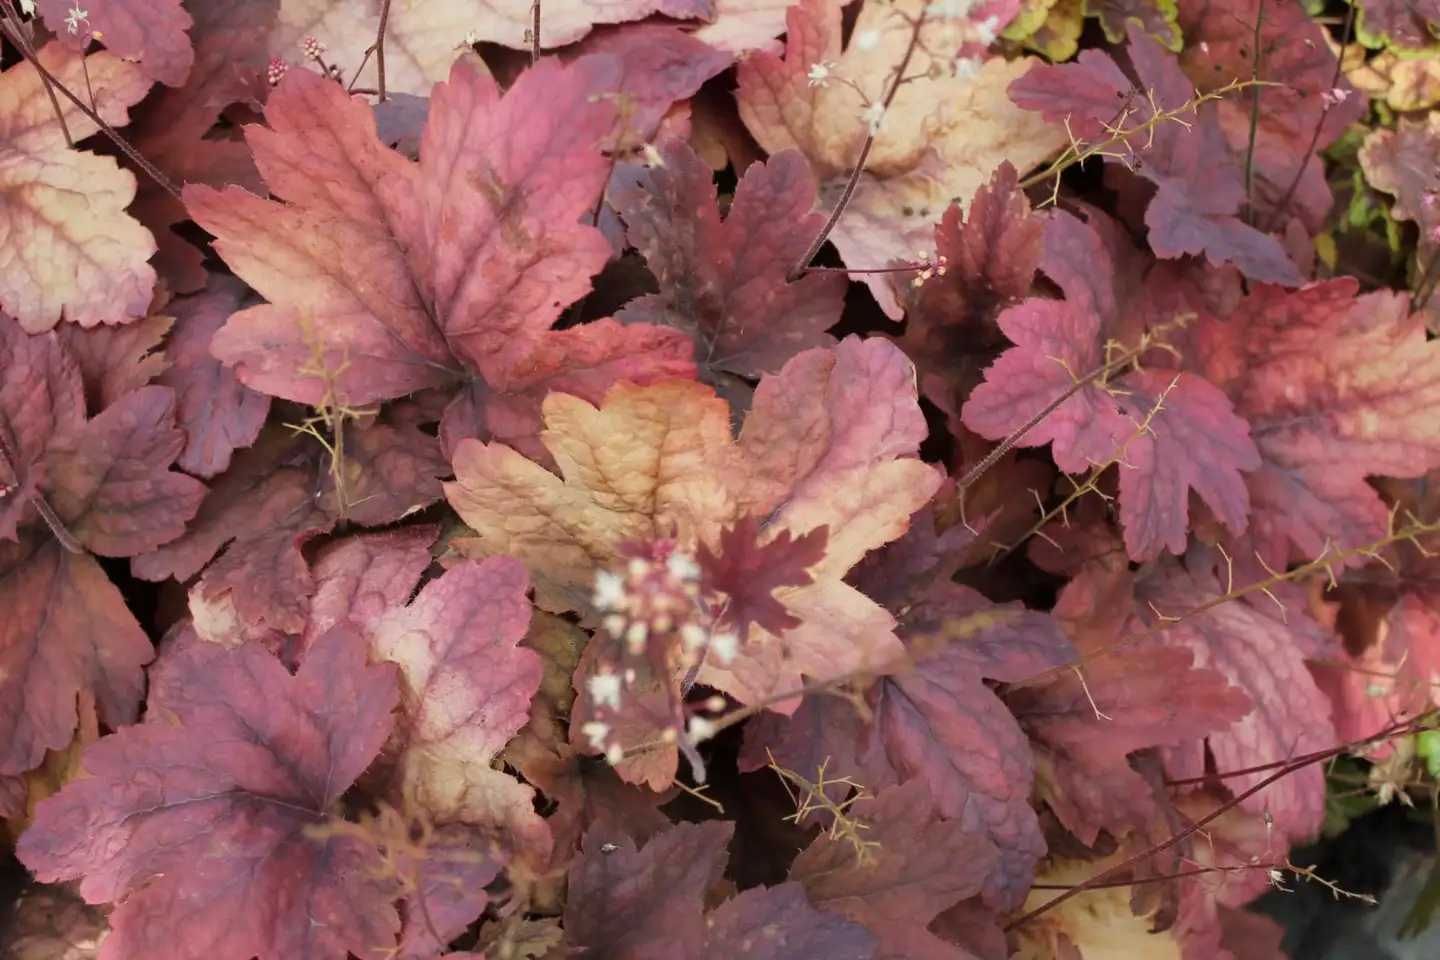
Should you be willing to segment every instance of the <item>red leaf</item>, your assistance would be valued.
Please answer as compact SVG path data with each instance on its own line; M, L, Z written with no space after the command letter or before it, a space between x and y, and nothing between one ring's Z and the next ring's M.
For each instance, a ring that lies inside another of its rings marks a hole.
M745 517L720 531L718 555L702 542L697 548L696 557L702 571L704 589L718 591L727 595L724 623L734 628L743 644L752 622L777 635L800 625L801 621L787 610L774 596L774 591L786 586L801 587L809 585L814 579L807 569L824 559L828 540L828 526L817 527L797 538L786 529L765 544L759 541L759 522L754 517Z
M971 387L978 372L975 356L1004 345L994 322L1000 311L1019 302L1029 293L1034 275L1040 264L1045 220L1032 214L1025 194L1018 189L1015 168L1006 161L972 199L966 216L958 204L950 205L935 231L937 263L943 263L945 273L926 278L916 294L901 297L907 301L906 330L899 342L920 369L922 387L928 397L950 415L959 410L959 398Z
M304 637L307 647L337 625L346 624L371 637L384 617L407 603L431 560L430 547L438 533L435 527L419 526L347 537L326 545L317 554L311 569L315 584Z
M922 778L889 789L852 807L851 812L868 827L857 835L863 842L876 844L861 861L851 840L825 832L795 858L789 878L803 884L811 902L869 926L880 935L880 955L897 957L886 931L909 926L922 929L943 911L979 893L984 879L996 868L999 854L993 842L958 819L936 819L930 789Z
M563 919L567 945L617 958L660 954L643 953L671 940L673 928L685 940L673 943L672 957L695 956L703 939L703 908L706 895L721 879L727 859L727 846L734 831L734 823L713 821L704 823L680 823L650 840L639 850L630 838L602 824L592 827L583 840L581 854L569 869L569 889Z
M1252 200L1260 223L1268 222L1281 199L1287 199L1286 213L1300 218L1309 234L1318 234L1332 210L1333 199L1319 152L1329 147L1366 114L1368 102L1339 68L1328 31L1300 5L1267 3L1262 0L1221 0L1178 10L1178 24L1186 41L1179 60L1188 77L1201 92L1212 91L1236 78L1255 78L1263 84L1223 98L1213 104L1233 157L1243 170L1248 159ZM1364 33L1373 35L1377 3L1364 4ZM1257 57L1254 48L1258 44L1263 53Z
M614 54L622 60L622 76L615 91L626 103L626 114L620 125L618 148L622 154L653 141L665 115L675 103L690 100L705 82L727 69L735 59L734 53L723 51L672 25L655 22L640 22L622 29L592 34L581 44L566 49L567 59L594 54Z
M394 522L437 501L444 493L438 478L452 473L449 462L441 453L439 440L412 423L392 423L393 415L385 415L362 428L350 424L345 430L339 483L331 476L318 506L338 519L366 526L380 526Z
M442 444L447 456L452 456L456 446L465 437L503 442L535 462L550 466L554 460L539 438L544 426L540 405L551 392L565 393L598 405L611 385L623 380L642 386L666 380L695 378L694 346L682 331L641 324L626 326L605 317L579 326L546 332L531 355L510 371L503 383L491 385L477 379L446 410L441 425Z
M1098 378L1085 385L1019 440L1024 447L1050 443L1056 464L1067 473L1085 473L1098 464L1121 462L1121 515L1129 552L1135 560L1153 559L1165 549L1181 553L1187 541L1189 491L1194 489L1237 536L1245 530L1250 498L1241 472L1255 470L1261 463L1246 422L1236 415L1222 391L1194 374L1167 374L1152 370L1129 373L1110 382ZM991 440L1006 437L1104 363L1107 327L1120 327L1123 315L1109 281L1113 262L1098 232L1064 211L1055 213L1046 228L1045 270L1066 292L1065 301L1030 299L1000 315L999 326L1015 344L990 367L962 410L964 425Z
M875 955L875 938L861 926L814 909L807 903L805 891L798 884L787 883L772 887L757 887L741 892L706 915L704 922L706 944L700 956L707 960L732 960L739 952L749 960L796 960L801 957L830 960L871 960Z
M55 329L65 350L79 365L85 389L86 409L99 412L123 396L154 380L166 370L168 363L163 352L153 352L166 338L174 323L174 317L153 314L142 319L119 326L98 326L87 329L74 324L62 324Z
M402 707L407 721L400 763L405 795L414 798L437 823L461 821L479 826L508 856L528 858L535 869L544 869L550 858L551 837L533 808L533 791L506 772L492 768L490 763L528 720L530 702L539 687L543 667L535 653L519 646L530 620L529 579L520 561L498 556L481 562L465 561L425 585L411 604L393 609L375 623L370 639L375 657L397 663L403 676Z
M638 848L627 836L600 825L585 836L582 853L570 870L564 925L567 945L574 951L621 960L667 957L676 960L727 960L739 954L770 960L823 957L839 960L871 960L875 940L862 928L810 908L798 883L750 889L705 914L706 896L721 881L734 824L714 821L700 824L680 823Z
M1147 782L1127 764L1127 755L1143 748L1176 746L1224 731L1251 711L1251 700L1218 671L1193 667L1194 652L1176 647L1144 646L1111 653L1084 666L1081 677L1069 672L1042 686L1016 689L1004 698L1030 737L1036 755L1038 795L1082 843L1093 846L1101 828L1116 834L1147 831L1158 814ZM1095 578L1104 574L1086 571L1065 587L1055 611L1084 652L1093 652L1121 638L1135 622L1123 616L1114 621L1116 631L1096 630L1092 625L1099 622Z
M1193 651L1195 667L1217 670L1248 695L1255 708L1227 730L1210 734L1207 743L1216 768L1222 775L1326 749L1336 742L1328 701L1318 688L1290 628L1241 601L1233 601L1169 625L1164 635L1166 643ZM1224 594L1227 587L1201 562L1203 554L1189 556L1185 565L1169 560L1137 581L1136 606L1147 624L1194 609ZM1324 769L1312 766L1290 775L1243 802L1244 809L1273 816L1276 830L1294 839L1308 838L1320 829L1324 816ZM1167 753L1167 768L1174 778L1199 777L1206 773L1205 748L1194 742ZM1226 786L1238 792L1257 784L1269 771L1228 776Z
M53 332L28 337L11 318L0 312L0 445L0 488L7 491L0 499L0 539L16 541L18 528L36 517L31 503L45 477L44 452L53 435L71 433L84 423L85 403L79 368Z
M1383 290L1357 297L1358 282L1345 278L1311 285L1292 293L1264 286L1254 292L1224 321L1205 316L1195 331L1196 365L1227 393L1250 424L1262 461L1259 470L1247 478L1253 504L1251 535L1263 559L1277 570L1295 556L1313 560L1330 545L1358 546L1382 538L1389 528L1390 514L1366 476L1415 477L1440 466L1440 423L1432 413L1440 402L1440 343L1428 342L1421 316L1408 314L1408 296Z
M183 470L201 477L212 478L228 469L234 450L251 445L257 439L270 408L270 399L239 382L233 369L225 367L209 353L211 339L236 310L246 292L244 286L232 278L212 273L205 292L175 301L176 326L166 346L165 357L170 366L157 381L174 389L177 400L177 422L186 435L185 449L176 462Z
M183 582L201 571L223 547L227 551L207 569L199 588L212 600L229 593L240 616L251 624L266 624L290 634L303 632L315 583L300 551L306 539L331 529L336 519L316 505L316 496L322 489L317 457L283 425L261 435L255 445L238 453L229 469L216 481L184 535L154 552L133 558L131 568L138 578L157 581L172 577Z
M342 628L322 639L294 677L254 643L232 650L198 641L165 658L154 672L149 702L152 720L101 739L86 750L83 763L90 776L73 782L37 807L35 823L23 836L16 853L45 882L82 877L81 893L90 903L116 901L104 956L237 960L286 957L343 960L347 950L369 957L393 941L399 926L390 885L375 878L377 851L347 836L312 837L306 829L325 824L332 806L370 763L391 732L397 689L393 667L367 666L361 638Z
M1194 90L1172 55L1133 20L1128 22L1130 55L1145 95L1127 81L1105 54L1097 52L1077 63L1039 66L1010 87L1016 104L1042 112L1049 120L1068 120L1077 137L1096 143L1133 130L1131 149L1141 162L1133 162L1129 153L1106 153L1106 162L1128 164L1158 188L1145 213L1151 247L1159 257L1170 258L1203 253L1212 263L1233 262L1251 279L1298 285L1302 278L1278 241L1236 217L1247 196L1241 173L1231 158L1213 103L1184 112L1185 124L1160 119L1141 131L1160 112L1178 111L1195 98Z
M146 75L169 86L179 86L184 82L193 61L193 52L186 32L193 22L179 0L88 0L79 18L74 15L77 5L70 0L37 0L36 6L59 41L77 52L89 45L92 32L96 37L103 36L105 48L120 58L140 62Z
M148 385L126 395L73 432L52 441L45 457L51 477L52 503L72 534L91 551L102 556L125 557L142 555L182 535L206 494L206 487L196 479L169 469L184 446L184 435L174 424L174 393L168 388Z
M1241 168L1231 161L1213 102L1190 114L1194 119L1190 128L1171 122L1160 122L1150 129L1154 137L1147 145L1139 172L1159 188L1146 213L1150 246L1158 256L1169 258L1202 253L1213 263L1232 262L1250 279L1298 286L1303 279L1277 240L1236 217L1248 196ZM1174 111L1194 99L1195 91L1173 56L1135 22L1128 22L1130 55L1146 91L1160 111Z
M661 149L661 162L650 167L627 167L624 185L612 192L612 199L627 224L627 240L643 254L661 284L661 293L638 298L616 316L624 323L644 321L685 331L695 339L697 359L710 377L721 370L747 377L777 372L790 358L809 348L833 346L835 340L824 332L839 321L846 284L843 276L817 273L788 284L786 276L825 221L815 208L817 188L802 155L788 150L748 169L737 186L731 211L722 222L716 206L712 172L687 144L672 140Z
M194 62L183 85L154 91L137 110L125 136L138 153L176 184L198 183L218 187L233 183L259 194L265 188L246 145L234 130L210 134L222 112L239 102L259 108L268 58L265 42L275 23L276 4L241 0L208 0L188 5L195 21L189 35L194 46ZM171 292L184 295L204 288L208 278L202 251L172 228L189 218L184 203L164 189L139 167L124 161L137 176L138 187L130 212L153 233L159 250L151 261Z
M907 645L923 658L914 670L881 679L870 695L876 718L862 736L860 752L867 783L923 778L931 788L935 812L946 818L964 819L994 841L1000 852L999 863L982 878L984 900L997 909L1009 909L1023 901L1044 845L1036 816L1028 801L1035 770L1029 745L1015 718L983 681L984 676L1012 682L1073 659L1073 652L1052 618L1015 607L992 607L974 591L955 586L921 614L921 625L907 636Z
M60 750L70 742L78 721L76 697L83 690L93 691L101 720L113 728L134 721L144 690L143 667L155 656L152 646L119 591L91 556L69 552L49 537L32 531L15 544L0 540L0 649L0 701L12 705L0 721L0 774L20 774L41 764L46 750Z
M236 188L186 187L186 203L194 219L217 237L216 248L236 272L271 302L236 313L214 340L213 352L253 388L314 406L328 386L309 372L319 363L332 372L333 402L354 406L453 383L467 364L491 382L503 384L510 370L528 357L566 305L584 294L609 253L600 232L581 224L610 169L595 144L614 127L616 107L592 95L615 84L620 61L597 55L567 66L548 58L526 71L502 98L494 79L462 61L433 92L419 163L414 165L378 142L372 111L331 81L305 70L290 70L267 104L268 128L250 127L246 135L269 187L289 204L260 199Z

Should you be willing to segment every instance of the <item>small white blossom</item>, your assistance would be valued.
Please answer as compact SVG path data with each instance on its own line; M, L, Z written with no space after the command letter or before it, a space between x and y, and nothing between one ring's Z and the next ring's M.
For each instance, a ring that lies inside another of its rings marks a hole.
M625 633L625 638L628 650L631 655L638 655L644 652L648 636L648 627L644 622L636 621L630 624Z
M953 76L959 80L970 80L979 74L981 65L979 58L975 57L958 57L953 62Z
M594 595L592 601L597 610L602 611L614 610L620 606L626 595L626 581L624 577L618 574L606 571L601 571L596 574Z
M853 39L853 46L862 51L871 51L878 45L879 39L879 31L872 29L859 32Z
M685 648L692 651L701 647L708 641L708 633L695 623L686 623L681 626L680 631L682 642Z
M689 721L687 729L687 736L692 744L697 744L714 736L718 731L718 725L707 718L696 716L692 716Z
M669 555L666 562L668 571L675 579L683 581L691 581L699 578L701 571L698 565L690 555L676 551Z
M833 68L836 64L823 61L811 65L808 73L809 87L826 87Z
M611 673L599 673L588 678L587 684L590 695L596 708L607 707L617 710L621 708L621 695L623 687L621 676Z
M591 749L598 750L603 750L611 728L605 723L597 721L591 721L582 725L581 732L587 739Z
M606 750L605 755L607 762L613 766L617 765L624 760L625 756L624 748L619 743L612 743Z
M881 101L875 101L862 111L860 117L867 123L870 136L875 136L878 132L885 115L885 104Z
M625 617L617 614L613 614L604 618L602 625L607 632L613 637L618 639L625 632L627 621Z
M999 17L992 16L974 25L979 42L988 47L995 42L998 37L1000 29Z
M737 635L730 633L716 633L710 639L710 649L723 666L732 662L738 653L739 641Z
M68 15L65 21L69 34L76 34L79 29L80 22L85 22L88 26L88 11L78 7L73 7L68 10Z
M638 581L643 578L651 571L651 564L647 560L637 557L632 557L629 561L627 569L630 576Z
M926 12L929 16L943 20L955 20L967 18L976 0L936 0L926 7Z

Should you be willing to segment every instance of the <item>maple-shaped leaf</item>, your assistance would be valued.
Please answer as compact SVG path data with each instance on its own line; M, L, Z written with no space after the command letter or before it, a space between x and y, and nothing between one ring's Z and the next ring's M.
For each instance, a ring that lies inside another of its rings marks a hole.
M740 955L768 960L823 957L838 960L871 960L876 941L864 928L817 911L806 903L804 890L797 884L752 888L705 912L707 896L722 878L733 825L722 822L679 823L638 848L629 837L601 825L586 834L581 855L570 869L569 888L563 921L566 942L572 950L615 958L671 957L680 960L719 960Z
M1000 311L1019 302L1029 293L1035 272L1040 267L1045 220L1032 214L1024 193L1018 189L1016 169L1006 161L976 193L967 213L956 203L950 206L935 229L935 261L945 272L926 278L915 293L899 296L906 307L906 329L899 342L918 367L922 392L951 417L958 416L961 399L973 386L986 353L1000 349L1005 342L994 322Z
M54 333L28 337L10 317L0 312L0 432L0 485L7 493L0 501L0 540L17 540L20 525L36 518L35 496L40 495L45 473L44 457L49 443L56 434L67 435L84 425L85 399L80 369Z
M759 523L752 517L747 517L721 531L716 553L703 543L696 552L705 588L723 593L729 598L724 623L734 627L743 643L753 622L775 635L798 626L801 622L773 597L776 588L808 586L814 580L807 568L823 560L828 542L828 529L820 526L795 539L787 529L767 543L760 543Z
M438 477L450 475L450 467L440 448L439 440L416 423L406 421L392 408L361 429L351 427L343 433L344 444L339 460L327 464L329 484L318 504L322 509L349 522L369 526L380 526L395 522L439 500L443 493Z
M312 837L311 828L324 826L333 805L370 763L390 733L398 691L391 665L366 666L363 640L341 628L325 636L293 677L266 651L253 643L232 651L199 641L180 647L152 673L147 722L124 728L88 747L82 763L89 774L38 805L34 825L22 837L17 853L46 882L81 877L80 893L91 903L117 902L101 956L249 960L253 957L344 958L348 951L370 957L394 940L399 924L392 902L396 890L379 876L378 852L345 834Z
M1225 391L1248 422L1261 458L1260 469L1246 477L1253 507L1249 534L1264 561L1279 570L1294 556L1310 561L1331 545L1358 546L1383 538L1389 528L1389 512L1366 476L1415 477L1440 466L1440 425L1430 413L1440 401L1440 345L1428 340L1421 315L1410 315L1407 295L1382 290L1357 297L1358 281L1343 277L1290 292L1271 287L1257 288L1224 320L1204 315L1194 332L1194 365Z
M224 367L208 351L213 336L236 310L247 292L235 279L212 273L204 292L175 301L171 307L177 322L165 348L166 369L157 381L174 389L177 401L177 420L186 437L185 447L176 464L193 475L208 478L218 476L228 468L234 450L250 446L257 438L270 409L270 399L239 382L233 369Z
M48 750L60 750L70 742L78 722L77 697L83 690L93 692L100 719L111 728L134 722L145 689L143 667L153 659L154 650L121 593L91 555L65 550L44 528L22 532L18 543L0 540L0 633L0 698L13 707L0 725L0 774L21 774L38 766Z
M105 48L115 55L129 61L138 61L146 76L172 87L179 86L185 81L193 61L191 42L186 32L193 22L179 0L91 0L82 8L70 0L36 0L36 7L59 42L77 53L88 46L92 37L103 37Z
M831 346L836 341L825 332L839 321L846 285L844 276L816 272L789 284L786 277L825 221L815 208L816 192L812 177L801 154L788 150L748 169L736 187L733 204L723 222L715 205L716 190L710 168L682 141L670 141L660 149L660 164L627 167L620 189L612 189L611 198L626 223L629 243L643 254L662 291L633 301L615 317L622 322L644 322L681 329L694 339L696 361L711 378L719 370L751 378L778 371L790 357L809 348Z
M616 384L599 407L556 393L545 400L545 443L561 470L559 478L501 445L464 441L455 452L456 481L445 486L448 500L478 537L451 544L469 555L510 554L528 563L542 609L590 611L594 578L625 541L646 542L675 534L684 553L699 543L717 544L721 528L745 516L766 517L766 537L803 535L822 525L829 528L826 555L810 568L813 584L776 591L776 596L803 624L778 638L753 627L750 641L727 667L707 660L698 679L749 702L800 686L800 675L829 676L899 655L891 615L840 580L867 552L905 533L910 515L927 501L941 480L937 471L913 457L927 430L917 401L913 368L892 343L851 337L829 350L814 349L794 357L778 375L763 378L738 439L731 437L729 406L705 385L675 381L644 387Z
M1150 246L1159 257L1172 258L1202 253L1213 263L1232 262L1253 280L1298 285L1302 278L1278 241L1237 216L1247 199L1243 176L1230 156L1214 102L1189 107L1196 94L1172 54L1130 20L1128 50L1138 76L1138 87L1129 83L1104 53L1097 52L1085 62L1040 66L1010 87L1011 96L1020 106L1035 110L1053 121L1067 121L1082 139L1093 141L1128 133L1131 153L1107 153L1107 163L1132 165L1139 175L1157 186L1144 214ZM1185 124L1157 116L1177 112Z
M461 61L434 91L418 164L413 164L378 141L372 111L331 81L304 70L290 71L266 104L267 127L249 127L245 133L269 188L289 203L261 199L241 189L187 185L186 206L198 223L217 237L216 249L239 276L271 302L233 315L213 341L212 351L254 389L314 406L330 391L332 403L355 406L460 382L468 365L501 390L511 368L525 360L566 305L590 290L590 277L605 263L608 247L600 233L578 221L591 208L610 167L595 145L614 126L615 106L597 95L614 86L620 61L596 55L566 66L547 58L529 70L502 97L494 79Z
M1263 0L1225 0L1201 5L1179 4L1178 22L1186 39L1179 63L1198 92L1209 93L1237 79L1260 81L1240 96L1224 96L1213 104L1231 154L1247 173L1248 194L1259 224L1283 225L1290 216L1300 219L1308 235L1319 233L1334 205L1320 154L1367 114L1368 102L1340 67L1327 30L1300 5L1283 4L1272 7ZM1373 5L1363 0L1362 30L1370 30Z
M62 97L57 108L34 66L25 61L0 73L0 165L6 170L2 214L8 230L0 241L0 306L31 333L47 332L63 318L86 327L144 317L157 279L147 260L157 247L151 234L125 212L136 192L136 178L110 158L68 147L65 130L77 142L96 132L95 123ZM57 82L72 90L94 90L97 115L113 126L122 128L128 121L126 108L143 98L151 85L139 68L106 51L81 57L52 41L38 51L39 60Z
M166 339L174 324L174 317L153 313L137 321L118 326L99 326L86 329L73 324L59 325L56 330L64 349L78 364L85 390L85 407L92 412L103 410L123 396L157 379L168 367L164 352L156 350Z
M245 143L233 129L228 135L210 134L222 112L237 103L258 108L263 94L268 57L264 40L275 18L276 0L209 0L189 5L195 21L190 31L195 59L182 86L158 90L136 109L125 136L135 150L174 184L201 183L216 187L233 183L257 193L265 188ZM159 249L150 261L173 294L185 294L203 289L208 279L202 251L172 228L189 219L184 204L131 161L123 160L138 177L138 191L129 211L154 234Z
M931 18L912 50L909 21L920 15L928 0L864 3L842 53L842 7L827 0L805 0L787 10L785 58L757 50L738 64L736 96L741 118L755 139L771 156L795 148L804 155L825 196L837 195L847 180L868 132L867 105L884 100L888 78L908 56L907 81L882 119L864 171L843 216L830 237L849 268L874 270L889 266L894 259L910 260L934 243L934 225L952 203L966 203L1005 160L1025 172L1068 142L1063 127L1017 107L1006 94L1007 87L1040 62L1033 58L984 58L984 47L945 18ZM898 319L901 309L886 273L867 274L867 283L886 314ZM816 83L809 78L816 63L847 82ZM1006 4L995 4L973 12L980 20L992 12L998 22ZM856 44L854 36L878 36L874 44ZM956 72L957 61L973 69Z
M486 890L500 873L501 864L489 856L480 832L455 823L435 830L424 841L424 860L413 866L416 888L406 899L402 911L402 928L398 954L399 960L432 960L452 941L460 937L479 917L490 901Z
M853 838L825 832L795 858L788 878L803 885L810 902L868 926L879 938L879 957L904 957L914 955L901 946L948 908L979 893L985 876L993 870L999 857L994 842L959 819L940 819L934 816L931 790L922 778L883 790L876 796L851 808L856 820L866 826L857 836L870 847L859 857Z
M534 652L519 646L529 624L528 576L519 560L498 557L461 563L424 586L413 602L379 617L369 631L375 656L398 664L403 678L402 708L407 718L406 740L400 762L404 793L416 799L437 823L461 821L488 828L512 855L530 857L538 870L549 863L551 841L547 828L534 812L532 789L489 764L529 718L529 704L539 687L543 666Z
M1147 369L1088 382L1018 440L1024 447L1051 444L1055 464L1068 474L1084 473L1097 465L1120 462L1120 515L1128 551L1137 560L1153 559L1164 550L1182 553L1188 541L1189 493L1194 489L1236 536L1244 532L1251 499L1242 472L1258 469L1261 461L1249 429L1221 390L1198 374ZM1065 211L1057 211L1046 226L1046 247L1042 268L1067 295L1061 301L1032 298L1002 313L997 324L1015 345L986 370L984 382L973 391L961 412L965 426L989 439L1003 439L1072 389L1076 382L1107 363L1106 339L1121 331L1124 320L1115 290L1107 280L1114 262L1096 229Z
M1234 600L1167 626L1163 642L1192 651L1195 667L1219 672L1248 696L1255 708L1228 729L1211 733L1206 742L1215 766L1232 790L1243 790L1263 780L1265 772L1230 774L1329 748L1336 742L1328 701L1316 685L1290 627L1243 602ZM1136 580L1136 610L1144 627L1194 609L1225 594L1227 588L1200 551L1192 551L1184 563L1170 559ZM1272 815L1277 832L1296 839L1313 837L1324 819L1324 771L1313 766L1290 775L1242 802L1245 810ZM1166 751L1167 770L1177 780L1206 774L1206 746L1194 741Z
M1127 755L1143 748L1177 746L1225 730L1252 710L1250 698L1214 669L1196 669L1192 650L1153 645L1116 651L1091 661L1078 674L1066 673L1041 686L1017 688L1004 699L1030 737L1037 763L1037 792L1069 831L1085 845L1094 845L1100 829L1115 833L1147 830L1157 814L1147 783L1127 763ZM1054 612L1085 654L1121 639L1132 620L1098 609L1110 595L1096 581L1111 576L1124 579L1122 590L1130 585L1128 571L1107 574L1086 570L1064 587ZM1094 628L1109 617L1116 630Z

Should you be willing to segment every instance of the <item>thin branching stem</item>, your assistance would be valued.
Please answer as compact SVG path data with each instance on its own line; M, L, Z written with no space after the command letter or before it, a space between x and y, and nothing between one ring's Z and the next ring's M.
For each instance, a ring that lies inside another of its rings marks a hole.
M1276 772L1221 804L1217 808L1168 838L1141 851L1063 892L1058 896L1008 922L1004 929L1007 933L1025 925L1081 893L1102 886L1107 879L1130 870L1149 858L1182 842L1233 809L1245 800L1284 778L1309 766L1355 750L1367 744L1395 737L1407 736L1419 730L1414 722L1392 726L1376 736L1360 741L1342 744L1296 758L1286 763Z
M1260 90L1258 86L1252 89L1247 148L1244 172L1244 178L1247 203L1247 220L1254 227L1254 158L1258 135L1260 108ZM1262 42L1262 31L1265 20L1265 0L1259 0L1252 41L1253 50L1252 63L1252 79L1259 82L1263 56Z
M533 0L532 9L532 21L530 30L531 36L531 65L538 63L542 55L541 40L541 28L542 6L541 0Z
M1276 226L1292 201L1311 158L1314 154L1327 119L1331 101L1325 101L1326 106L1315 126L1309 143L1287 188L1268 216L1263 226L1263 232L1268 232ZM1331 81L1330 91L1338 90L1343 74L1344 47L1351 41L1358 3L1350 1L1347 5L1347 11L1340 39L1340 47Z
M920 35L928 16L927 7L914 19L910 38L901 61L882 101L882 113L880 122L871 124L857 160L830 215L803 255L791 270L787 278L791 282L797 280L810 268L810 264L829 238L854 195L881 126L905 78L906 71L920 43Z
M29 47L17 25L8 16L0 19L0 27L18 47L27 60L37 71L45 83L51 84L82 112L88 118L130 159L158 185L175 200L183 202L181 191L166 175L145 158L116 130L95 111L62 83L41 63L37 55Z
M16 45L24 56L38 67L38 56L23 28L20 16L12 0L3 0L5 11L4 23L6 28L6 33ZM51 78L41 70L41 80L61 128L67 147L73 149L75 144L57 97Z

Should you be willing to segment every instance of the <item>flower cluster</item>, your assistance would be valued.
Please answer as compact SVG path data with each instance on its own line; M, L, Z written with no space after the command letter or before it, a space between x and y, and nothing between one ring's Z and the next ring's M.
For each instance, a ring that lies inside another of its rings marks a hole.
M644 726L655 729L658 741L678 744L698 771L703 769L693 745L715 733L715 723L692 713L684 698L684 690L708 655L723 665L732 662L739 649L739 636L729 631L714 631L710 605L702 594L701 569L692 555L679 549L673 539L662 538L646 543L625 545L621 551L627 562L622 570L598 572L591 604L601 619L596 642L613 644L585 682L595 717L580 728L593 749L604 752L610 763L619 763L634 744L619 744L612 739L620 714L645 718ZM712 698L700 706L714 711L723 708L723 698ZM637 680L642 680L645 693L637 693Z

